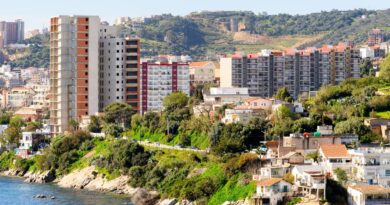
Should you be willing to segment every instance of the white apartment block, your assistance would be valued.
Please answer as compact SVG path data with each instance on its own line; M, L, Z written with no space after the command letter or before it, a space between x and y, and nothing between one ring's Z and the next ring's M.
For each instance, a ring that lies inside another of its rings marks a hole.
M390 187L390 150L382 148L366 148L364 149L362 148L357 150L349 150L349 154L351 155L352 161L352 176L355 176L356 180L370 184L377 184L381 185L385 187Z

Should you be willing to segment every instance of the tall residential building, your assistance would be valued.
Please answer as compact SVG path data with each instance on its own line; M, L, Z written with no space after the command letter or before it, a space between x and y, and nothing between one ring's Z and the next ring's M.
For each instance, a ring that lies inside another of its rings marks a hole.
M98 51L99 35L100 18L96 16L60 16L51 18L50 41L50 93L51 97L50 108L51 129L53 133L61 133L68 130L68 124L71 119L77 119L84 115L88 115L96 113L99 109L98 104L98 79L99 57Z
M99 54L100 58L99 75L99 110L101 110L108 105L114 102L125 102L138 111L139 109L139 68L140 60L139 39L129 38L123 38L117 37L111 30L111 34L101 35L99 46L100 48ZM101 28L101 32L105 32L111 28L116 28L104 26L106 27Z
M138 39L118 38L116 28L100 22L99 16L60 16L51 18L50 41L50 107L51 129L54 134L60 133L69 129L68 124L71 119L80 120L82 116L95 114L97 112L102 111L104 107L113 102L126 102L134 106L133 99L127 99L130 88L138 90L138 84L128 84L126 78L135 78L131 75L138 75L139 49ZM136 62L130 65L127 56L135 56ZM127 73L126 71L135 69L137 73ZM136 96L135 100L138 100L138 92L134 91ZM137 42L136 46L131 45L134 41Z
M372 29L372 30L368 32L368 46L380 45L383 41L384 43L384 32L380 29Z
M24 39L24 22L19 19L14 22L9 22L1 21L0 24L0 48L2 48L10 44L21 43Z
M173 62L164 60L162 61L150 61L142 62L141 69L141 81L140 90L141 100L140 98L141 106L141 113L148 111L158 111L162 109L162 104L164 97L174 92L181 91L188 95L190 94L190 83L189 64L185 62Z
M331 84L337 84L348 78L360 78L359 57L359 50L343 44L333 46L324 46L321 48L308 48L305 50L295 50L291 49L284 51L275 51L263 50L261 53L245 55L237 53L230 57L221 58L220 64L221 66L221 87L248 87L250 95L255 96L270 97L274 95L280 87L286 87L291 94L296 98L300 94L319 89L322 85Z

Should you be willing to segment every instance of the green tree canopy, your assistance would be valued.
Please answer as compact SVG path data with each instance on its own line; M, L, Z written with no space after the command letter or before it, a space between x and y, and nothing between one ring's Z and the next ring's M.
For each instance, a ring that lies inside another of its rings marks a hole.
M278 89L277 92L274 97L279 100L285 101L288 102L292 102L293 100L292 96L291 96L286 87L282 87Z
M134 113L135 115L135 111L130 105L123 103L115 102L111 104L104 108L104 113L103 120L107 123L113 123L120 124L124 127L129 127L131 122L131 118Z

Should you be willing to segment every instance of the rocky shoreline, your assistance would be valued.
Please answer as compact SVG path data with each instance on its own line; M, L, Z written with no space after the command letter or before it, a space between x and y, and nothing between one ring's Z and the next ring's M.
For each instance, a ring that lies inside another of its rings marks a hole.
M0 173L0 176L24 177L26 183L55 183L59 186L64 188L79 189L84 189L90 191L107 192L111 193L128 195L132 200L135 205L196 205L196 202L192 202L185 200L180 202L176 199L161 199L159 193L155 191L150 191L143 188L135 188L128 185L129 177L122 175L112 180L108 180L101 174L99 174L94 166L90 166L79 170L74 171L60 178L56 178L54 171L47 171L39 173L29 172L23 172L19 170L8 170ZM243 201L231 202L227 201L222 205L248 205L251 203L247 200L241 200Z
M52 182L63 188L84 189L89 191L108 192L118 194L124 194L130 197L135 205L192 205L196 203L179 202L175 199L160 199L159 193L155 191L149 191L143 188L136 188L130 187L127 183L130 177L126 176L121 176L110 181L106 179L102 175L98 173L94 166L90 166L80 170L74 171L60 178L56 178L54 172L50 171L40 172L42 173L24 172L13 169L1 172L0 175L24 178L26 183L48 183Z

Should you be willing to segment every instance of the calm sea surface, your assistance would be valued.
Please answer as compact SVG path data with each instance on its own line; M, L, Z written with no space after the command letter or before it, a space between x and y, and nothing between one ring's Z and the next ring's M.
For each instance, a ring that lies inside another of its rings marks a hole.
M0 205L120 205L124 204L133 205L129 198L115 195L101 193L95 192L90 192L82 190L76 190L60 188L55 185L51 184L34 184L24 183L22 179L18 178L4 177L0 177ZM38 194L43 194L49 197L41 200L33 197ZM55 196L55 199L50 199L51 196Z

